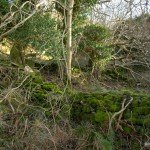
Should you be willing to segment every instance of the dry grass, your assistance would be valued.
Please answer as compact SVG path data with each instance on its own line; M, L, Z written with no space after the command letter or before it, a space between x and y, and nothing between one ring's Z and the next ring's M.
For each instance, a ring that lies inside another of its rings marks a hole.
M26 81L30 82L30 86L33 80L29 80L30 77L26 75L22 72L20 77L20 72L14 72L17 74L15 80L12 77L14 73L13 69L7 73L6 77L10 78L10 82L2 86L0 94L0 122L0 149L4 149L19 150L24 149L28 150L37 149L43 150L50 149L75 149L77 144L77 140L70 125L68 116L64 114L69 112L69 108L65 111L67 100L64 102L63 96L57 96L53 95L47 96L45 103L49 103L50 108L45 108L31 101L31 93L32 95L31 87L26 87ZM1 79L5 77L6 76L1 76ZM48 112L48 115L45 113ZM63 99L63 104L62 102Z
M11 68L1 67L0 82L0 149L5 150L69 150L111 150L113 147L113 134L107 135L105 131L107 129L102 129L100 126L96 127L90 123L78 123L73 122L70 118L70 114L71 104L68 98L68 96L65 90L58 94L54 91L47 91L46 93L47 95L44 101L37 102L32 100L32 94L38 90L39 90L38 82L35 88L31 87L35 82L30 75L25 74L23 70L15 68ZM81 79L86 78L83 74ZM85 86L89 83L84 82ZM73 78L78 78L77 76Z

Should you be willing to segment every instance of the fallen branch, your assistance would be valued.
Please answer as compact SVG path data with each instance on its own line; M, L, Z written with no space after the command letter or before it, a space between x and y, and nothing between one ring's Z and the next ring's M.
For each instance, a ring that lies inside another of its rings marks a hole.
M109 132L112 128L112 123L116 116L123 113L133 100L133 97L131 97L131 98L127 104L125 105L124 105L127 99L126 98L123 100L122 107L120 111L114 113L114 114L111 118L109 122L109 130L108 130ZM122 116L123 115L120 115L120 120Z
M120 122L123 115L123 112L121 112L119 116L117 125L116 126L116 130L117 130L122 127L120 127ZM122 104L122 110L125 106L125 104L126 100L125 98Z

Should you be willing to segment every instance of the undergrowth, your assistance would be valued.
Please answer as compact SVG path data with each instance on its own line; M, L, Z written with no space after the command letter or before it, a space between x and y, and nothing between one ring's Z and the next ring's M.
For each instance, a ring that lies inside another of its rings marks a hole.
M150 99L150 95L126 91L101 91L97 93L85 93L77 91L69 90L66 88L60 88L58 83L46 82L39 73L25 73L22 69L1 67L0 81L0 149L12 150L37 149L44 150L48 149L67 150L113 150L139 149L143 147L145 142L148 141L150 132L149 128L150 126L149 114ZM109 130L109 123L114 113L120 111L123 99L127 99L127 103L132 96L133 100L129 107L113 119L112 128Z

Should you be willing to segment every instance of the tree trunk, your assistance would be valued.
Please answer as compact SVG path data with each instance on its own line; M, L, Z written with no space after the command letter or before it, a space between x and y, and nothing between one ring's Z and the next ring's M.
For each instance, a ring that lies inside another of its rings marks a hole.
M72 58L73 51L72 48L72 18L73 12L74 0L68 0L68 5L67 9L68 7L67 16L67 41L66 45L67 49L67 57L66 64L67 76L70 83L71 81L71 74Z
M26 46L27 45L25 45L21 43L22 44L18 43L14 43L14 44L10 52L10 59L12 63L14 63L19 66L24 66L25 64L24 56L24 52L23 51L25 50Z

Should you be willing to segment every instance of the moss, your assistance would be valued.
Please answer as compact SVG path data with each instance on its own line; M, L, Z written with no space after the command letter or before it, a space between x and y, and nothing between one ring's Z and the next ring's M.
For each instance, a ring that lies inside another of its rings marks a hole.
M149 102L149 95L148 95L141 93L136 93L133 91L124 90L124 91L112 91L96 93L75 93L73 96L74 101L72 105L71 112L71 118L73 118L73 120L78 122L78 123L83 121L86 122L90 122L96 126L101 126L102 128L106 126L106 124L109 120L109 117L107 113L113 114L121 109L121 105L123 101L124 97L125 99L126 97L127 101L132 97L133 97L133 101L127 108L124 112L122 118L122 120L126 122L128 124L132 124L133 128L134 127L135 131L131 128L125 124L121 124L122 127L124 132L127 135L135 134L135 132L139 134L144 135L145 134L145 130L148 130L147 133L150 133L148 129L150 124L149 115L149 105L147 105ZM139 103L139 98L145 102L143 103Z
M49 110L45 111L45 113L46 117L50 117L52 114L50 110Z
M36 74L32 74L31 76L32 78L32 82L39 84L42 84L44 80L42 77L42 76Z
M140 115L145 115L150 114L150 107L146 106L142 106L144 107L134 107L133 110L133 114L137 116Z
M110 102L112 102L113 98L111 95L107 95L103 97L103 102L104 100L105 104L109 105Z
M144 96L146 95L142 96L141 101L141 106L148 105L146 106L150 106L150 95L148 95Z
M100 104L103 104L99 102L101 101L95 98L92 99L88 99L87 101L88 105L89 105L94 109L98 109L96 108L100 107Z
M36 84L38 85L34 84L36 83L32 84L32 87L34 87L32 92L31 99L32 101L37 103L37 104L47 108L48 107L50 107L50 105L47 101L47 99L49 96L49 95L53 96L51 95L56 95L50 100L54 100L56 96L57 99L57 95L61 94L62 92L58 87L56 84L52 83L43 82L45 83L41 84ZM53 101L52 102L53 104Z
M103 105L107 110L112 112L119 111L120 107L120 100L122 99L120 95L118 94L110 93L106 93L105 97L104 95L102 102L103 100Z
M118 111L119 110L118 103L113 103L115 104L110 105L110 107L109 111L114 112Z
M94 121L98 123L103 123L108 120L108 116L107 113L99 110L95 113L94 118L95 116Z
M150 128L150 115L146 116L147 117L143 120L143 124L148 127Z
M139 126L143 125L143 119L142 118L132 117L126 120L134 124L135 125L141 125Z
M114 70L107 70L103 71L103 74L105 74L111 77L111 78L117 80L115 79L119 80L128 81L127 77L124 75L126 71L125 69L120 67L121 68L118 68Z
M35 91L32 95L31 100L34 102L41 103L41 104L46 100L47 96L43 91Z
M104 98L103 97L104 101L111 102L109 101L113 102L111 101L116 102L117 102L121 100L122 100L122 94L115 92L110 92L112 91L105 93Z
M131 134L133 131L134 130L130 127L126 126L122 126L123 131L128 134Z
M31 73L29 78L24 82L24 86L27 88L30 88L30 90L42 84L43 84L44 79L43 78L40 74L34 72L32 73Z
M124 112L124 116L122 116L126 119L131 118L133 115L132 111L129 109L128 109Z
M83 106L83 111L84 113L88 113L92 111L91 110L90 106L86 105Z
M47 91L52 91L54 86L54 85L47 83L46 83L42 85L42 89L46 90Z
M141 106L150 106L150 95L145 95L147 94L143 95L145 94L141 95L143 94L136 95L138 94L133 94L132 96L134 100L133 101L134 106L138 107Z
M52 91L58 94L61 94L62 92L57 85L58 84L52 83L50 83L46 82L42 84L41 87L42 89L48 91Z
M43 77L37 74L32 74L30 78L26 81L25 86L27 88L31 91L31 101L43 107L50 107L50 104L48 104L47 99L48 97L49 99L49 95L54 95L56 96L52 98L55 99L55 98L58 94L62 94L62 92L58 86L56 86L58 85L54 83L44 82Z

